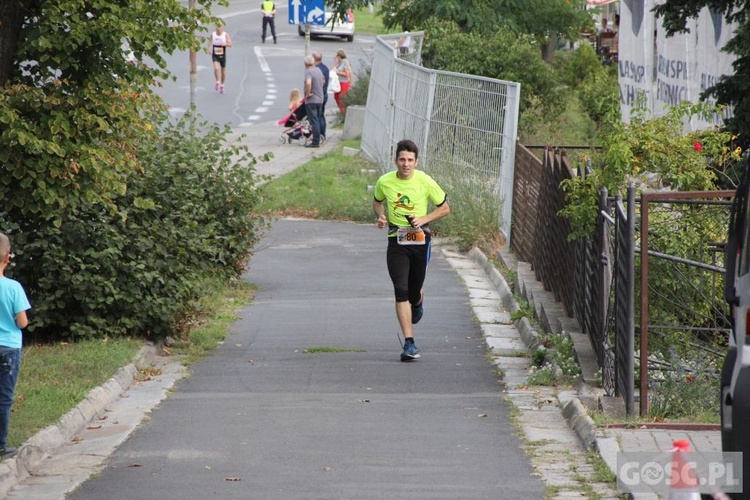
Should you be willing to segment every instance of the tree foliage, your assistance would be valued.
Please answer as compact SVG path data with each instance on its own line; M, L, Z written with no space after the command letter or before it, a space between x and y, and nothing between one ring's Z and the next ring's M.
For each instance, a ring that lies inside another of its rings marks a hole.
M382 13L385 25L390 28L413 30L423 29L430 19L437 19L455 22L462 32L492 35L500 26L515 32L533 36L539 40L545 40L554 35L576 35L580 28L592 24L591 18L583 8L585 1L555 0L415 0L408 2L397 0L383 0Z
M120 78L132 83L150 85L155 77L168 77L164 56L178 50L185 50L191 47L200 48L200 42L192 35L206 30L205 26L218 20L209 16L212 0L195 0L198 8L191 10L177 0L89 0L85 2L74 0L19 0L3 3L4 15L13 20L20 17L21 22L0 31L0 75L7 74L7 79L0 79L0 86L8 82L41 86L52 79L77 84L92 83L109 88ZM124 55L132 50L136 64ZM148 60L154 62L147 65L141 62Z
M210 16L211 0L197 0L195 10L176 0L55 0L19 0L0 3L0 166L4 174L0 183L0 229L11 236L17 259L10 273L26 285L34 308L29 329L36 333L64 337L135 334L165 335L188 314L204 279L238 276L265 222L252 216L257 199L254 188L254 156L226 142L226 132L187 121L171 126L162 102L152 90L158 79L169 77L164 56L178 50L202 48L196 34L221 21Z
M58 227L53 219L35 218L25 221L14 208L1 214L2 227L11 229L16 265L10 270L29 290L34 307L29 329L35 338L85 337L147 334L157 336L170 335L178 322L192 311L204 280L234 278L243 271L252 247L265 227L265 222L252 214L258 201L254 166L257 160L246 149L227 143L227 131L212 126L203 136L190 134L196 125L187 118L177 124L164 126L160 134L138 141L137 155L143 166L137 175L127 176L126 189L106 205L98 202L84 203L69 209L63 224Z
M750 79L750 24L747 19L750 14L750 3L745 0L666 0L661 4L656 6L654 10L661 19L668 35L687 31L687 20L697 17L701 10L707 7L717 14L722 14L728 23L734 23L736 27L733 37L727 44L724 50L738 57L733 64L735 73L721 78L718 83L705 91L703 97L714 96L719 104L728 105L733 108L733 117L726 121L731 130L742 135L745 141L750 140L750 96L747 91L747 83Z
M590 173L563 182L562 187L568 194L566 207L560 214L569 218L573 227L573 237L591 236L598 211L598 192L604 186L610 194L623 193L631 181L638 187L667 187L674 190L709 190L716 189L723 172L739 161L740 148L732 146L733 137L729 132L715 128L683 134L684 121L695 115L708 116L720 110L704 103L683 102L669 111L667 115L649 119L645 108L636 108L629 124L621 121L618 116L608 116L600 131L601 153L592 156L592 169Z
M139 140L148 136L160 104L151 89L155 79L168 77L164 55L182 49L200 46L193 33L212 20L205 9L189 10L175 0L127 1L96 0L84 2L74 0L44 1L4 2L6 10L12 3L24 20L13 41L14 29L0 31L0 73L9 76L0 85L0 164L4 171L0 200L23 213L55 218L56 225L62 224L68 210L77 208L83 203L110 203L113 198L124 193L127 177L141 168L136 152ZM135 59L126 57L131 50Z
M608 65L603 65L591 44L583 44L574 51L570 52L560 52L557 56L555 66L556 71L560 79L575 95L588 116L597 126L601 126L607 116L615 120L619 119L620 100L616 66Z
M462 32L454 22L434 21L427 26L426 36L423 51L423 64L434 69L463 73L521 83L521 112L540 109L546 112L557 112L562 102L562 97L558 80L551 67L544 63L539 56L538 47L531 36L517 35L507 29L500 28L493 36Z

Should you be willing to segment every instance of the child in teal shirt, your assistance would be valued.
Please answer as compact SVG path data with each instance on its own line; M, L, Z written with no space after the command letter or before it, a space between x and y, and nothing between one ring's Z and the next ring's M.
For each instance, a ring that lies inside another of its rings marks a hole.
M15 454L18 450L7 445L7 439L11 407L14 399L14 393L21 361L22 335L21 329L28 325L28 320L26 312L31 307L22 285L17 281L4 276L5 269L9 263L11 252L10 241L5 234L0 233L0 460Z

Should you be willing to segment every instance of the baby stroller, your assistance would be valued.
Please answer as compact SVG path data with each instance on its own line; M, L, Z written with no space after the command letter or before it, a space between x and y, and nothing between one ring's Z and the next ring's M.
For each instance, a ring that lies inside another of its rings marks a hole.
M312 134L312 128L307 118L303 99L294 110L288 115L277 121L277 125L286 127L280 136L280 143L291 143L297 139L301 145L305 145Z

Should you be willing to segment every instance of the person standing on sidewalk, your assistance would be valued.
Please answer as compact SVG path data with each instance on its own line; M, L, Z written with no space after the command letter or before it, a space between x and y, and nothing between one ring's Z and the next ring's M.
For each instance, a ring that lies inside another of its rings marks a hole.
M315 66L320 70L324 77L323 94L324 98L320 116L320 125L321 143L324 143L326 139L327 125L325 114L325 110L328 98L328 90L330 71L328 67L322 62L323 56L321 52L314 52L313 55Z
M208 49L212 56L215 77L216 81L215 86L215 90L223 94L225 89L226 69L226 48L233 46L228 33L223 30L223 25L217 25L209 40L209 45Z
M350 62L348 61L346 53L344 49L339 49L334 58L334 63L333 70L336 71L340 82L340 91L334 94L334 98L342 114L346 114L346 102L345 97L350 89L353 80L353 76Z
M263 15L262 28L262 43L265 43L267 33L267 29L270 25L271 34L275 45L277 42L277 38L275 28L275 20L276 10L275 3L271 1L263 1L261 5L261 11Z
M320 69L314 65L314 59L312 55L307 55L304 60L305 64L304 96L307 115L312 129L312 142L304 146L310 148L319 148L321 132L320 129L320 117L324 99L323 88L325 79Z
M387 268L394 287L396 315L405 340L400 361L410 361L420 357L420 352L414 341L413 326L423 317L424 283L431 247L431 238L429 224L449 214L450 210L446 193L429 175L417 169L418 163L418 146L410 140L401 140L396 147L396 170L383 175L377 180L374 192L373 208L379 230L388 225ZM437 208L427 213L430 201Z
M4 272L9 263L11 250L9 238L4 234L0 233L0 460L13 455L17 452L16 448L8 446L7 439L11 409L14 399L14 393L21 361L22 345L22 329L28 325L26 311L31 307L22 285L17 281L4 276Z

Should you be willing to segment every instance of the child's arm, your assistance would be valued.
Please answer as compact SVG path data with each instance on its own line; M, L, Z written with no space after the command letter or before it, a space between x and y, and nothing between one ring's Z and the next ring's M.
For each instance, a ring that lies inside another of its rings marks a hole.
M27 316L26 311L21 311L16 314L15 322L18 327L18 328L22 329L28 326L28 320Z

